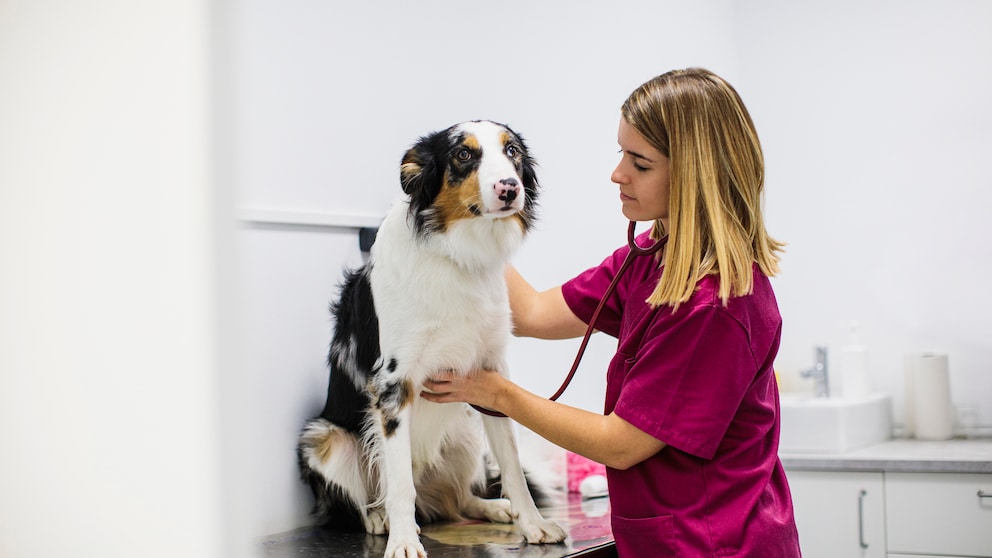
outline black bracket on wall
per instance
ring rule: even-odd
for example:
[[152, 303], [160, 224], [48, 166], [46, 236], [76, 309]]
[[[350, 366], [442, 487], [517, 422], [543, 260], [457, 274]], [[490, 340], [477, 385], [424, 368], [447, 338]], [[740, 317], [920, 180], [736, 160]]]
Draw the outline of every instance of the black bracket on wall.
[[359, 229], [359, 244], [361, 252], [365, 253], [369, 253], [374, 242], [379, 228], [363, 227]]

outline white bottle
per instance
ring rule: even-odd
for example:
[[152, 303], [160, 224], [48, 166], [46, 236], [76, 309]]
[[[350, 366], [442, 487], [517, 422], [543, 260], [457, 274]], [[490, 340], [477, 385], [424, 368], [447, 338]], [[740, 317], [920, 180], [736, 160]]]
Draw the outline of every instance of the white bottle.
[[867, 349], [861, 343], [858, 336], [858, 322], [850, 322], [850, 338], [848, 344], [841, 349], [840, 361], [841, 383], [841, 391], [844, 398], [857, 399], [864, 399], [871, 393], [868, 378]]

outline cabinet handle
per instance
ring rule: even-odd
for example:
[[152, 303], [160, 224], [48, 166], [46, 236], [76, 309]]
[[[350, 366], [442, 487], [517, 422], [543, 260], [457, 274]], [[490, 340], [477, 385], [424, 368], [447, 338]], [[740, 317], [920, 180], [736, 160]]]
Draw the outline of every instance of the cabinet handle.
[[861, 549], [866, 549], [870, 546], [865, 542], [864, 535], [864, 514], [863, 510], [864, 500], [867, 494], [867, 492], [863, 489], [859, 492], [858, 503], [859, 534], [859, 541]]
[[983, 490], [978, 490], [977, 494], [978, 498], [982, 499], [987, 498], [992, 498], [992, 493], [987, 493]]

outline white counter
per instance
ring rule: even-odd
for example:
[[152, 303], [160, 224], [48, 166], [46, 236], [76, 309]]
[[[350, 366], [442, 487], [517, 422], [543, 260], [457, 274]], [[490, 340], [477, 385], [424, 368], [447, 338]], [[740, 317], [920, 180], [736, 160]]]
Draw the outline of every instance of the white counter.
[[840, 454], [780, 454], [782, 464], [789, 470], [906, 472], [933, 473], [992, 473], [992, 439], [956, 439], [945, 441], [892, 440], [884, 443]]

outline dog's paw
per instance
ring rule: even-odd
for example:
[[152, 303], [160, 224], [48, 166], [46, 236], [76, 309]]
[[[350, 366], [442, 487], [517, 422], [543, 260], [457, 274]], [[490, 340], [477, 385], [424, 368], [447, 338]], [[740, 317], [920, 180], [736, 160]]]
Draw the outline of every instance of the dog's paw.
[[427, 558], [427, 554], [416, 533], [400, 534], [391, 532], [387, 544], [384, 558]]
[[483, 500], [486, 504], [486, 508], [484, 512], [487, 519], [494, 522], [506, 523], [510, 523], [514, 521], [515, 517], [510, 501], [506, 499], [496, 499], [494, 500]]
[[373, 508], [366, 513], [363, 517], [363, 522], [367, 533], [375, 535], [381, 535], [386, 534], [389, 530], [389, 524], [384, 508]]
[[556, 522], [544, 519], [517, 523], [527, 542], [533, 544], [552, 544], [561, 542], [566, 539], [567, 534], [563, 528]]
[[515, 518], [511, 503], [508, 499], [483, 499], [479, 498], [469, 502], [463, 512], [468, 517], [479, 519], [484, 519], [492, 522], [505, 523], [512, 523]]

